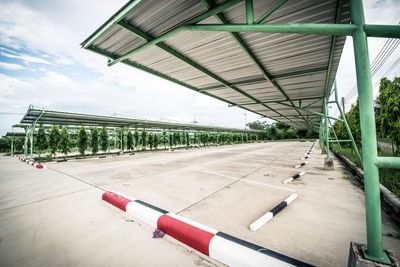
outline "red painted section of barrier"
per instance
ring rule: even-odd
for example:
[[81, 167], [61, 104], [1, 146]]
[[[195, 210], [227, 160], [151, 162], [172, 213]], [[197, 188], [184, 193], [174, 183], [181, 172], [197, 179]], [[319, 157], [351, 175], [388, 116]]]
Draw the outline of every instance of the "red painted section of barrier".
[[44, 165], [43, 167], [43, 164], [40, 163], [36, 165], [36, 168], [41, 169], [43, 169]]
[[106, 201], [120, 209], [126, 212], [126, 205], [133, 200], [123, 197], [111, 192], [105, 192], [102, 196], [102, 200]]
[[162, 215], [157, 222], [157, 227], [161, 230], [183, 243], [204, 254], [209, 256], [209, 246], [210, 242], [214, 235], [214, 234], [201, 229], [166, 215]]

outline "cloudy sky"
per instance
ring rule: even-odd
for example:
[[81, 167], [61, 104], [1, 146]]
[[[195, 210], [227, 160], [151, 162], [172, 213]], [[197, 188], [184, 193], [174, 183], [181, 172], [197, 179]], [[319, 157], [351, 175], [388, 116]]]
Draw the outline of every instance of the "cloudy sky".
[[[234, 127], [244, 127], [244, 111], [238, 108], [229, 108], [227, 104], [187, 89], [138, 70], [119, 64], [107, 68], [105, 58], [91, 53], [80, 48], [79, 44], [124, 4], [125, 0], [72, 0], [62, 1], [38, 0], [32, 1], [0, 0], [0, 135], [10, 130], [12, 125], [19, 121], [29, 104], [48, 109], [106, 115], [117, 114], [139, 118], [160, 119], [189, 122], [195, 119], [200, 123]], [[366, 0], [365, 5], [366, 19], [368, 23], [397, 24], [400, 18], [400, 0]], [[355, 73], [351, 37], [346, 43], [338, 73], [338, 83], [342, 96], [355, 85]], [[370, 57], [374, 58], [385, 43], [386, 39], [369, 39]], [[396, 61], [400, 54], [398, 48], [375, 77], [375, 81]], [[261, 119], [258, 115], [247, 113], [247, 121]], [[388, 76], [400, 75], [400, 63]]]

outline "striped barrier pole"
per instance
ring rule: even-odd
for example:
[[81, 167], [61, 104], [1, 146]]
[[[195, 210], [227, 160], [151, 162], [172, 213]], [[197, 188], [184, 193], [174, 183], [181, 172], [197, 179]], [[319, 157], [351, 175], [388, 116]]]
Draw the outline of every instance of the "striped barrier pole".
[[295, 166], [294, 168], [299, 168], [309, 163], [306, 161], [307, 162], [303, 162]]
[[287, 184], [300, 177], [304, 175], [306, 173], [303, 171], [301, 172], [300, 172], [287, 179], [282, 182], [285, 184]]
[[254, 232], [255, 231], [256, 231], [269, 221], [286, 207], [297, 198], [297, 194], [292, 194], [287, 197], [287, 198], [272, 209], [259, 218], [250, 225], [250, 230]]
[[290, 257], [281, 254], [235, 237], [212, 228], [198, 223], [167, 211], [140, 200], [131, 198], [115, 192], [107, 191], [102, 196], [103, 200], [130, 214], [160, 231], [160, 230], [166, 234], [196, 250], [214, 259], [229, 266], [313, 266], [306, 263]]
[[302, 160], [308, 159], [312, 156], [309, 155], [308, 155], [304, 156], [304, 157], [299, 160]]
[[25, 163], [35, 167], [39, 169], [45, 169], [46, 167], [46, 165], [41, 163], [39, 163], [32, 159], [28, 159], [24, 157], [18, 156], [18, 159], [23, 162], [25, 162]]

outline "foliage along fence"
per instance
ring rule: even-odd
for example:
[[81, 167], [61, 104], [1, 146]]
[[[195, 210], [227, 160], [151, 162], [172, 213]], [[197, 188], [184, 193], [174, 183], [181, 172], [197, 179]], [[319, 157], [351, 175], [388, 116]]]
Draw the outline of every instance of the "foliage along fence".
[[[379, 156], [400, 156], [400, 78], [397, 77], [392, 81], [386, 78], [382, 79], [380, 84], [378, 97], [375, 103], [375, 115], [376, 121], [377, 137], [381, 139], [390, 140], [392, 147], [392, 153], [388, 154], [383, 151], [378, 151]], [[392, 169], [380, 169], [380, 182], [397, 196], [400, 197], [400, 170]], [[362, 147], [359, 115], [358, 100], [345, 115], [354, 138], [357, 145], [360, 149]], [[333, 144], [333, 148], [355, 163], [358, 167], [362, 169], [362, 165], [360, 161], [351, 146], [351, 144], [341, 143], [340, 146], [336, 144]], [[345, 127], [344, 122], [340, 121], [335, 121], [333, 127], [337, 135], [338, 139], [348, 139], [347, 133]], [[363, 150], [359, 149], [360, 153]]]

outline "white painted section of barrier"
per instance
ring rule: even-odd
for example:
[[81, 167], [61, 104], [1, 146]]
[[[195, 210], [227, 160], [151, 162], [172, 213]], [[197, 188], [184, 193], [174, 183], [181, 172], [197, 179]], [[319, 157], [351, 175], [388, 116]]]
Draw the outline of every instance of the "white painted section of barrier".
[[255, 267], [259, 267], [270, 266], [268, 267], [293, 266], [292, 265], [256, 251], [216, 235], [211, 240], [209, 246], [209, 251], [210, 257], [219, 261], [229, 266], [241, 267], [250, 266]]
[[266, 223], [273, 218], [273, 213], [271, 212], [267, 212], [250, 225], [250, 230], [254, 232], [255, 231], [256, 231], [260, 228]]
[[284, 184], [292, 183], [291, 182], [295, 179], [291, 177], [292, 178], [289, 178], [283, 181]]
[[304, 165], [299, 164], [294, 167], [295, 168], [299, 168], [303, 166], [308, 164], [307, 160], [305, 163], [304, 161]]
[[193, 221], [189, 219], [182, 217], [173, 213], [167, 213], [166, 215], [191, 225], [195, 227], [199, 228], [205, 231], [215, 234], [219, 231], [215, 229], [201, 224]]
[[126, 208], [126, 212], [130, 214], [151, 226], [151, 227], [156, 228], [157, 228], [157, 224], [158, 218], [165, 214], [145, 206], [139, 203], [132, 201], [127, 204]]
[[297, 194], [291, 194], [289, 197], [284, 200], [287, 204], [288, 205], [295, 200], [298, 196]]

